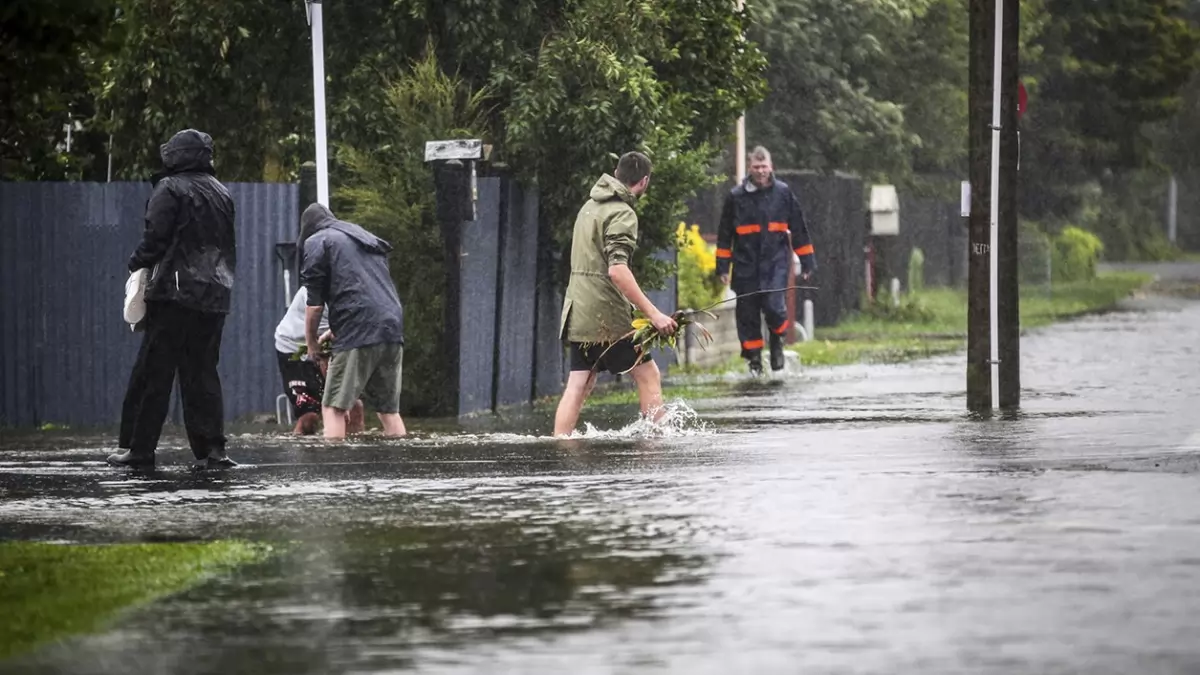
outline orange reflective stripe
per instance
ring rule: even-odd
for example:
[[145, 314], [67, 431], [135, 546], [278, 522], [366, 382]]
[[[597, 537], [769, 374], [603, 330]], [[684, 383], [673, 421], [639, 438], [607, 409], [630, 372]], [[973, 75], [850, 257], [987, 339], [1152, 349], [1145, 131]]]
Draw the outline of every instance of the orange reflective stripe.
[[758, 224], [739, 225], [736, 229], [738, 235], [743, 235], [757, 233], [761, 233], [761, 226]]
[[762, 349], [764, 346], [764, 342], [761, 338], [757, 340], [745, 341], [742, 344], [743, 349], [748, 350]]
[[810, 244], [793, 249], [798, 256], [810, 255], [814, 254], [814, 246]]
[[778, 335], [782, 335], [786, 333], [788, 328], [788, 323], [786, 320], [779, 326], [771, 331]]
[[722, 258], [727, 259], [732, 257], [732, 253], [730, 249], [726, 249], [718, 248], [715, 254], [717, 258]]
[[770, 222], [768, 228], [768, 232], [788, 232], [789, 230], [788, 224], [785, 222]]

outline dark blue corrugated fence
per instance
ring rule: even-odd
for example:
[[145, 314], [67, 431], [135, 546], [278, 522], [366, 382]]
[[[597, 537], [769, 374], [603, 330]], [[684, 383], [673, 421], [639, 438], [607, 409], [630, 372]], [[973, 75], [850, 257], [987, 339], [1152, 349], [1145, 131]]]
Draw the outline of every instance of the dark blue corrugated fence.
[[[139, 240], [150, 186], [146, 183], [0, 183], [0, 336], [0, 425], [29, 426], [50, 423], [86, 426], [117, 423], [122, 396], [140, 340], [120, 318], [128, 257]], [[232, 311], [225, 329], [220, 370], [224, 386], [226, 415], [230, 419], [273, 410], [280, 383], [273, 351], [273, 330], [285, 308], [282, 267], [274, 252], [276, 242], [294, 240], [298, 220], [297, 185], [230, 183], [229, 187], [237, 208], [238, 269]]]

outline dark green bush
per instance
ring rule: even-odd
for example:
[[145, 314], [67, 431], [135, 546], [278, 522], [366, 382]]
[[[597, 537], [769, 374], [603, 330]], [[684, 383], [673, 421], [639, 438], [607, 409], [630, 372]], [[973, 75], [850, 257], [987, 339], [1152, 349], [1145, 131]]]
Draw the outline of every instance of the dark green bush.
[[435, 213], [435, 196], [432, 172], [423, 159], [424, 144], [428, 139], [482, 138], [484, 125], [481, 112], [486, 94], [469, 92], [461, 80], [442, 73], [431, 47], [425, 57], [385, 85], [383, 113], [391, 123], [382, 125], [381, 138], [367, 147], [339, 146], [338, 159], [344, 172], [343, 187], [335, 193], [335, 214], [359, 224], [394, 244], [389, 267], [405, 310], [405, 340], [403, 412], [422, 415], [445, 414], [451, 410], [448, 359], [444, 339], [445, 252]]

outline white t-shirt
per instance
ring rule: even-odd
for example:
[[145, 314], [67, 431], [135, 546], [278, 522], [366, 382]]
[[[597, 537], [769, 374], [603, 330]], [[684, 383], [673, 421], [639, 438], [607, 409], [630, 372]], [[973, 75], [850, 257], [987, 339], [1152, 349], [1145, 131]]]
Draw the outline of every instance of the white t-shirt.
[[[300, 346], [306, 344], [305, 331], [307, 300], [307, 291], [305, 287], [301, 286], [295, 295], [284, 316], [277, 326], [274, 334], [276, 350], [283, 353], [293, 354], [299, 351]], [[318, 337], [328, 329], [328, 307], [326, 306], [321, 318], [318, 331]]]

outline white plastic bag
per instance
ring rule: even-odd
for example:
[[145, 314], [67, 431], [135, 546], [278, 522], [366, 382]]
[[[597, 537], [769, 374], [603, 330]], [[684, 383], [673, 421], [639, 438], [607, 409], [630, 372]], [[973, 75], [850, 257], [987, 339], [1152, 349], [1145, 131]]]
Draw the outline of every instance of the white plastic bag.
[[137, 325], [145, 318], [146, 308], [144, 297], [149, 270], [142, 268], [131, 273], [125, 285], [125, 295], [123, 309], [123, 316], [125, 321], [130, 324], [131, 330], [135, 330]]

